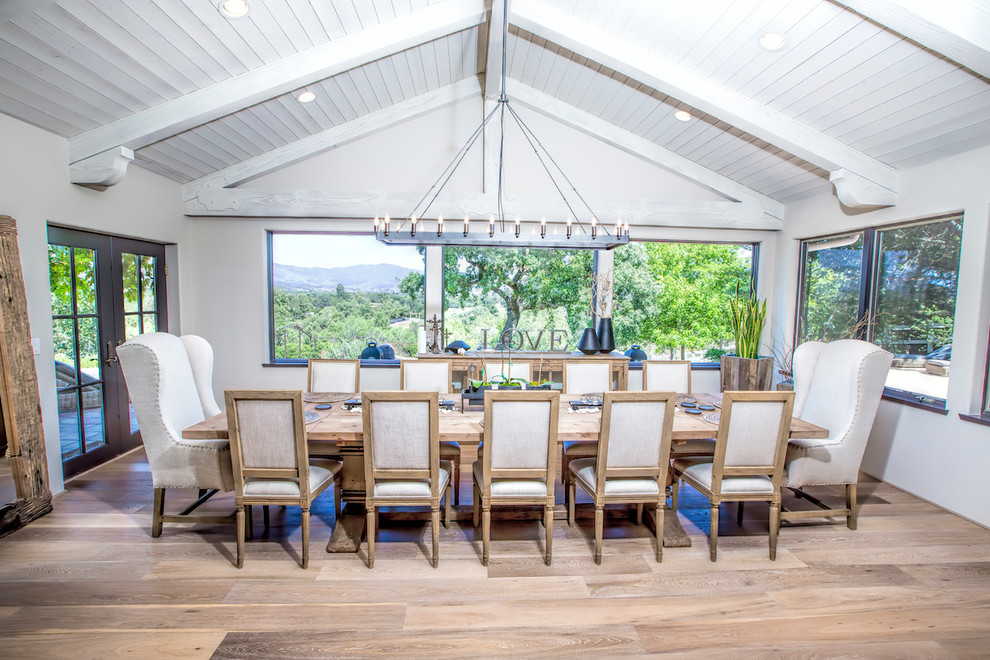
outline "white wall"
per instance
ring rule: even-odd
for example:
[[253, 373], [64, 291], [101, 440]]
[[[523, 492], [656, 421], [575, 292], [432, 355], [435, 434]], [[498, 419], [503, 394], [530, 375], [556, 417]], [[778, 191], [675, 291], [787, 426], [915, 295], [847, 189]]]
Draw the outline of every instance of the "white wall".
[[[36, 360], [52, 492], [60, 492], [63, 487], [59, 442], [47, 246], [47, 223], [56, 224], [162, 242], [178, 242], [185, 220], [181, 213], [181, 186], [132, 165], [122, 183], [101, 193], [68, 183], [67, 140], [0, 114], [0, 144], [4, 144], [4, 158], [0, 160], [0, 214], [12, 216], [17, 223], [19, 248], [25, 284], [32, 337], [40, 339], [41, 351]], [[170, 268], [169, 290], [176, 286], [175, 271]]]
[[983, 489], [986, 465], [990, 464], [990, 428], [959, 420], [959, 413], [979, 413], [987, 355], [988, 319], [990, 312], [990, 194], [986, 176], [990, 168], [990, 148], [982, 148], [901, 173], [899, 205], [853, 216], [843, 213], [833, 195], [823, 195], [787, 205], [785, 229], [777, 240], [775, 302], [771, 323], [784, 331], [788, 346], [793, 340], [800, 239], [875, 225], [895, 223], [963, 210], [965, 214], [949, 390], [947, 416], [883, 400], [863, 463], [864, 472], [990, 527], [990, 500]]

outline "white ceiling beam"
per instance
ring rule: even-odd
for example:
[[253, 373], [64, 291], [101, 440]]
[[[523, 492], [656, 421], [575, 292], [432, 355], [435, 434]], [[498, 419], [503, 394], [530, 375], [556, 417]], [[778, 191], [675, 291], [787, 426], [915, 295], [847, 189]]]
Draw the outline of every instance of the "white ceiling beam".
[[[485, 84], [483, 110], [485, 118], [497, 107], [497, 101], [500, 96], [500, 89], [503, 66], [504, 35], [503, 28], [506, 6], [504, 0], [493, 0], [488, 26], [488, 43], [485, 68]], [[498, 117], [494, 117], [485, 129], [483, 139], [484, 156], [483, 161], [483, 190], [488, 193], [497, 192], [499, 140], [501, 133]], [[507, 4], [511, 7], [511, 2]]]
[[373, 134], [414, 118], [468, 98], [476, 98], [482, 91], [477, 77], [473, 76], [460, 81], [367, 114], [316, 134], [301, 139], [225, 168], [188, 183], [183, 187], [184, 199], [189, 200], [201, 195], [210, 195], [211, 191], [241, 184], [325, 151]]
[[852, 10], [873, 21], [894, 31], [924, 47], [939, 53], [985, 78], [990, 79], [990, 5], [972, 0], [896, 0], [832, 0], [837, 4]]
[[513, 103], [520, 103], [551, 118], [575, 128], [612, 146], [652, 164], [691, 180], [706, 188], [733, 200], [759, 206], [771, 217], [779, 219], [784, 218], [784, 204], [773, 199], [656, 144], [576, 107], [515, 80], [507, 80], [507, 95]]
[[[241, 188], [212, 189], [184, 202], [184, 213], [190, 216], [241, 217], [348, 218], [368, 219], [370, 228], [370, 219], [387, 213], [403, 217], [421, 198], [422, 192], [399, 193], [380, 191], [334, 192], [311, 190]], [[587, 200], [601, 217], [621, 218], [634, 228], [640, 226], [764, 230], [781, 230], [783, 222], [767, 216], [759, 206], [736, 202], [677, 202], [600, 198], [591, 197]], [[452, 219], [471, 216], [473, 231], [481, 231], [495, 207], [494, 195], [443, 193], [430, 208], [429, 217], [443, 216]], [[559, 197], [506, 195], [505, 201], [508, 212], [531, 218], [546, 217], [550, 223], [563, 223], [570, 211]], [[539, 226], [528, 222], [526, 226]]]
[[[895, 169], [811, 128], [744, 95], [720, 85], [653, 52], [568, 13], [538, 0], [514, 0], [512, 22], [519, 27], [683, 101], [828, 171], [844, 170], [872, 183], [876, 194], [865, 201], [871, 206], [896, 204], [898, 173]], [[840, 177], [837, 186], [850, 179]]]
[[486, 14], [484, 0], [449, 0], [399, 17], [361, 31], [339, 38], [246, 73], [199, 90], [82, 134], [69, 140], [69, 161], [75, 162], [118, 146], [124, 146], [135, 150], [257, 103], [387, 56], [484, 22]]

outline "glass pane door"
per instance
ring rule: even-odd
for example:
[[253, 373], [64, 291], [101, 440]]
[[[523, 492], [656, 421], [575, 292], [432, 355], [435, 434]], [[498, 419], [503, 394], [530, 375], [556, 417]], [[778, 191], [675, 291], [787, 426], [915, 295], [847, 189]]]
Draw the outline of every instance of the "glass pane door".
[[858, 336], [861, 332], [863, 313], [861, 295], [863, 268], [864, 234], [860, 232], [851, 235], [811, 241], [804, 243], [804, 260], [802, 274], [799, 322], [797, 332], [797, 343], [812, 340], [827, 341]]

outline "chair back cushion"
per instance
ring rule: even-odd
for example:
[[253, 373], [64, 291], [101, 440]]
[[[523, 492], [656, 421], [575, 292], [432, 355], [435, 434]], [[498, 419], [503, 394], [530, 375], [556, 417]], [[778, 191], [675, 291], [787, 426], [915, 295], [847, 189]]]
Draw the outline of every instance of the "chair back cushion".
[[550, 411], [551, 403], [547, 401], [510, 401], [493, 401], [492, 406], [492, 420], [491, 463], [492, 469], [518, 468], [545, 469], [548, 461], [548, 436], [550, 432]]
[[236, 415], [239, 432], [241, 464], [245, 468], [286, 468], [293, 469], [298, 467], [297, 452], [295, 441], [293, 404], [291, 400], [258, 400], [242, 399], [236, 403]]
[[579, 360], [565, 361], [564, 368], [564, 394], [602, 393], [612, 390], [612, 371], [611, 364], [606, 361], [583, 362]]
[[[484, 367], [485, 379], [489, 380], [501, 376], [504, 372], [507, 378], [520, 378], [529, 381], [533, 380], [532, 369], [532, 363], [527, 361], [521, 361], [511, 360], [511, 365], [509, 360], [503, 361], [496, 359], [489, 359], [484, 361]], [[548, 370], [544, 370], [545, 375], [549, 376]]]
[[429, 404], [424, 401], [371, 401], [372, 445], [375, 469], [430, 469], [430, 431]]
[[446, 394], [451, 391], [450, 373], [451, 367], [449, 361], [417, 360], [404, 360], [400, 368], [402, 379], [401, 389], [408, 391], [428, 391]]
[[664, 425], [666, 410], [666, 400], [647, 401], [629, 401], [612, 403], [609, 424], [606, 463], [607, 469], [616, 468], [655, 468], [660, 464], [664, 432]]
[[645, 391], [673, 391], [679, 393], [687, 393], [691, 392], [690, 377], [691, 362], [687, 361], [651, 361], [643, 361], [643, 379]]
[[726, 441], [724, 465], [728, 467], [763, 466], [774, 465], [778, 447], [779, 431], [782, 417], [785, 413], [785, 404], [781, 401], [740, 401], [732, 400], [730, 418]]
[[359, 367], [359, 361], [315, 360], [309, 360], [309, 379], [308, 388], [310, 392], [356, 392]]
[[212, 378], [214, 365], [214, 354], [211, 346], [208, 341], [201, 337], [193, 335], [184, 335], [179, 338], [186, 350], [205, 418], [211, 417], [221, 412], [214, 395]]

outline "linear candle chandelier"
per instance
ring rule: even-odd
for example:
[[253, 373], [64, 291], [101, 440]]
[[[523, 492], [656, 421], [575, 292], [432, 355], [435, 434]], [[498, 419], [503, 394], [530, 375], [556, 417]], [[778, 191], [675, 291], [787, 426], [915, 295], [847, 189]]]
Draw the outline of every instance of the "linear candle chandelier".
[[[617, 220], [611, 233], [605, 224], [601, 224], [590, 207], [543, 145], [510, 104], [505, 92], [506, 50], [508, 31], [508, 0], [504, 0], [501, 84], [498, 103], [477, 128], [413, 209], [403, 220], [396, 222], [388, 215], [374, 218], [374, 235], [382, 243], [398, 245], [437, 245], [609, 249], [629, 243], [629, 224]], [[539, 232], [523, 231], [518, 213], [507, 228], [503, 188], [505, 122], [508, 115], [515, 121], [570, 213], [563, 227], [549, 228], [546, 218], [540, 219]], [[481, 219], [473, 220], [466, 214], [462, 220], [445, 222], [441, 215], [428, 227], [424, 218], [468, 152], [497, 114], [499, 125], [498, 185], [495, 212], [485, 221]], [[564, 191], [566, 186], [590, 217], [588, 226], [582, 223]]]

